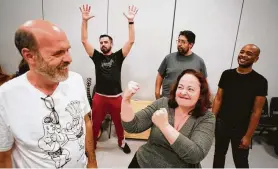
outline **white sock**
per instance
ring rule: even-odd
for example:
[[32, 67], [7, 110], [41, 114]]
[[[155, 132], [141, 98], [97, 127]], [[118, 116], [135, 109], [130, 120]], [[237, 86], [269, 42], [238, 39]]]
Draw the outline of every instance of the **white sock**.
[[126, 142], [125, 141], [125, 137], [122, 141], [122, 143], [121, 147], [124, 148]]

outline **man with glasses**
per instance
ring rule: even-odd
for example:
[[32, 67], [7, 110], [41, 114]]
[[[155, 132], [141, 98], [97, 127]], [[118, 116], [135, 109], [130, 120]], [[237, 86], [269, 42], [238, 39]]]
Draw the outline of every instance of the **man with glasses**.
[[93, 144], [92, 125], [88, 115], [91, 112], [82, 77], [79, 74], [69, 71], [69, 65], [72, 60], [70, 54], [70, 45], [65, 32], [52, 23], [42, 20], [32, 20], [25, 23], [16, 31], [14, 41], [18, 50], [30, 68], [28, 72], [4, 84], [0, 89], [0, 168], [10, 167], [21, 168], [82, 168], [86, 167], [93, 168], [97, 168], [95, 153]]
[[[180, 32], [177, 42], [177, 46], [178, 52], [175, 52], [170, 54], [166, 56], [159, 67], [155, 85], [155, 95], [156, 99], [160, 98], [161, 97], [169, 97], [170, 93], [171, 85], [173, 84], [177, 77], [183, 70], [188, 69], [194, 69], [201, 72], [206, 78], [207, 76], [207, 72], [205, 64], [202, 58], [192, 52], [192, 47], [194, 46], [195, 42], [195, 35], [192, 31], [186, 30]], [[161, 92], [161, 85], [162, 87], [162, 95]]]

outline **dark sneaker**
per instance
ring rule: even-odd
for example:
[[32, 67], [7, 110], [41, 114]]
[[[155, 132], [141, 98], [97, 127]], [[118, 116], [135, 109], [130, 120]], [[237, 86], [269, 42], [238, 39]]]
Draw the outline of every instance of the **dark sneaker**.
[[130, 148], [126, 142], [124, 146], [125, 147], [121, 147], [119, 146], [123, 151], [125, 154], [129, 154], [131, 152]]

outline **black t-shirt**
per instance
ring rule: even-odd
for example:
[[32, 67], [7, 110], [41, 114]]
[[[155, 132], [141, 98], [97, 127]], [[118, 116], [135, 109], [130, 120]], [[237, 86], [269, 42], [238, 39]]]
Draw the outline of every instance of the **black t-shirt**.
[[125, 58], [122, 53], [122, 49], [120, 49], [120, 50], [107, 56], [103, 55], [103, 54], [96, 50], [94, 50], [94, 54], [91, 57], [95, 65], [96, 83], [96, 92], [101, 94], [108, 95], [116, 95], [121, 93], [122, 92], [121, 83], [121, 72], [122, 64]]
[[268, 83], [266, 79], [260, 74], [253, 70], [247, 74], [240, 74], [234, 69], [230, 69], [223, 72], [220, 79], [219, 84], [218, 83], [219, 88], [223, 89], [223, 95], [222, 102], [219, 113], [218, 112], [218, 117], [227, 123], [230, 124], [244, 127], [244, 128], [248, 127], [250, 119], [253, 109], [254, 102], [256, 96], [266, 96], [268, 88]]

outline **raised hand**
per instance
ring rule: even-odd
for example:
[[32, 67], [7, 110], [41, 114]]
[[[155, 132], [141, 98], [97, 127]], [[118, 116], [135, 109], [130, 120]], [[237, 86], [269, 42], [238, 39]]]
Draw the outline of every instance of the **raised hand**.
[[128, 100], [130, 100], [133, 95], [139, 90], [139, 84], [137, 82], [131, 81], [128, 83], [128, 86], [123, 95], [123, 99]]
[[137, 8], [133, 5], [128, 7], [130, 8], [129, 9], [127, 14], [125, 13], [123, 13], [126, 18], [127, 18], [129, 22], [132, 22], [134, 20], [136, 13], [137, 15], [138, 9], [139, 8]]
[[165, 108], [161, 108], [161, 109], [156, 111], [153, 115], [152, 117], [152, 121], [159, 129], [163, 129], [162, 128], [167, 126], [169, 124], [168, 117], [168, 113], [166, 109]]
[[86, 5], [82, 5], [82, 7], [79, 7], [80, 10], [82, 14], [82, 19], [86, 21], [87, 21], [95, 16], [91, 15], [90, 16], [91, 5], [90, 7], [87, 3]]

